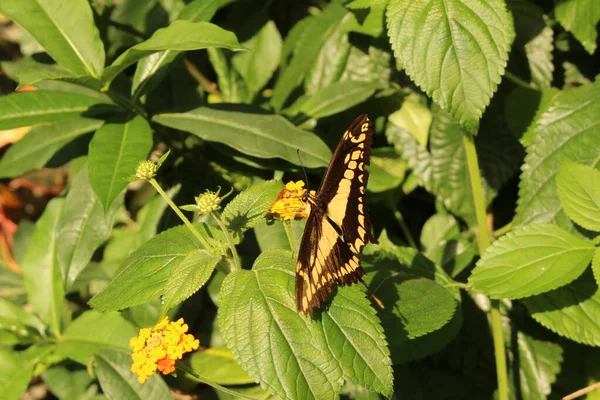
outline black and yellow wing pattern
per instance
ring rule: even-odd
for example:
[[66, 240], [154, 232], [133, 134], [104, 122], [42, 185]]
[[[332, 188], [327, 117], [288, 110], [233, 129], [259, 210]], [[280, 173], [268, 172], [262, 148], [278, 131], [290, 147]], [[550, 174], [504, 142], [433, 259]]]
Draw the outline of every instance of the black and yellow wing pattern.
[[333, 155], [316, 195], [307, 197], [310, 208], [310, 212], [300, 246], [297, 268], [295, 289], [297, 310], [304, 314], [313, 314], [313, 309], [325, 301], [336, 285], [347, 285], [358, 282], [364, 273], [359, 257], [365, 245], [370, 242], [377, 243], [371, 231], [371, 224], [366, 208], [365, 193], [368, 177], [366, 167], [369, 163], [373, 135], [372, 124], [367, 115], [363, 114], [354, 120], [344, 133]]

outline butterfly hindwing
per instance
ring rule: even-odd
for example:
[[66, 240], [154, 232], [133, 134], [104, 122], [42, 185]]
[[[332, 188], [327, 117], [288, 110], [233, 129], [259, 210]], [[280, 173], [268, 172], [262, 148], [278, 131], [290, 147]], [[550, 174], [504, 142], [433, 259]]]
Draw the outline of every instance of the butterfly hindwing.
[[364, 273], [358, 257], [366, 243], [376, 241], [371, 232], [371, 224], [366, 210], [365, 197], [365, 190], [368, 178], [366, 167], [369, 163], [373, 131], [371, 123], [366, 115], [361, 115], [346, 130], [333, 155], [316, 196], [309, 198], [311, 209], [302, 240], [299, 253], [296, 281], [296, 299], [298, 311], [310, 314], [328, 297], [336, 284], [351, 284], [357, 282]]

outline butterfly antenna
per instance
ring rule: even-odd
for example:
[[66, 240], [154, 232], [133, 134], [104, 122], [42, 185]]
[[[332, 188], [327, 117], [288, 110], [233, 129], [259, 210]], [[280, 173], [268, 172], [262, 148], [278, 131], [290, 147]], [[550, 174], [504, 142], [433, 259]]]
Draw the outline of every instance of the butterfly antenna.
[[[374, 295], [374, 293], [370, 293], [371, 298], [375, 301], [375, 302], [381, 309], [385, 309], [383, 302]], [[367, 290], [367, 292], [371, 292], [369, 288], [362, 278], [360, 278], [360, 282], [364, 285]]]
[[306, 184], [307, 190], [310, 188], [306, 171], [300, 156], [300, 149], [297, 149], [297, 155], [301, 166], [305, 177]]

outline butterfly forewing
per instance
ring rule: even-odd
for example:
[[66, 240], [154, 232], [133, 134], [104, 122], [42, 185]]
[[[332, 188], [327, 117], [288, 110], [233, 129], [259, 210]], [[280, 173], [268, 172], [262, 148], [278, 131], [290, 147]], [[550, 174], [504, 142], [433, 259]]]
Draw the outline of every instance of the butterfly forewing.
[[328, 296], [336, 284], [351, 284], [357, 282], [364, 273], [358, 257], [366, 243], [376, 241], [371, 232], [371, 224], [366, 210], [365, 197], [365, 190], [368, 179], [366, 168], [369, 163], [373, 131], [371, 123], [366, 115], [361, 115], [350, 125], [337, 146], [316, 196], [309, 199], [311, 210], [302, 239], [298, 260], [296, 282], [296, 300], [298, 312], [312, 314], [314, 307], [318, 307]]

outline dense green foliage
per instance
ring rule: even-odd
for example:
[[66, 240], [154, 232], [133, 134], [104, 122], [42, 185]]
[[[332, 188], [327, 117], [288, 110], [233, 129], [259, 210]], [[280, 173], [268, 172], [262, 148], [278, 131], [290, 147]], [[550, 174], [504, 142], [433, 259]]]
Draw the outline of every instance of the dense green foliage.
[[[12, 251], [19, 269], [0, 266], [0, 399], [16, 399], [38, 378], [60, 399], [170, 399], [169, 388], [219, 398], [234, 398], [217, 387], [221, 384], [247, 398], [333, 399], [354, 398], [536, 399], [557, 398], [599, 381], [600, 309], [600, 93], [597, 0], [382, 0], [267, 2], [256, 0], [1, 0], [0, 13], [20, 26], [19, 57], [0, 63], [5, 75], [27, 91], [0, 95], [0, 130], [33, 127], [0, 158], [0, 178], [10, 180], [37, 169], [67, 166], [69, 187], [49, 202], [37, 222], [21, 221]], [[362, 259], [368, 291], [358, 285], [338, 288], [314, 319], [296, 313], [294, 297], [295, 257], [305, 221], [267, 223], [265, 215], [286, 181], [303, 179], [300, 158], [314, 190], [345, 127], [361, 113], [367, 113], [376, 127], [367, 197], [378, 245], [367, 245]], [[152, 326], [165, 315], [184, 319], [203, 347], [182, 361], [189, 371], [165, 378], [156, 374], [140, 385], [131, 371], [129, 340], [139, 328]], [[131, 183], [140, 160], [156, 160], [165, 152], [155, 181]], [[198, 216], [194, 197], [203, 194], [211, 209]], [[173, 206], [182, 206], [193, 223], [183, 224]], [[383, 310], [369, 299], [372, 293], [385, 304]], [[210, 384], [197, 385], [193, 373]]]

